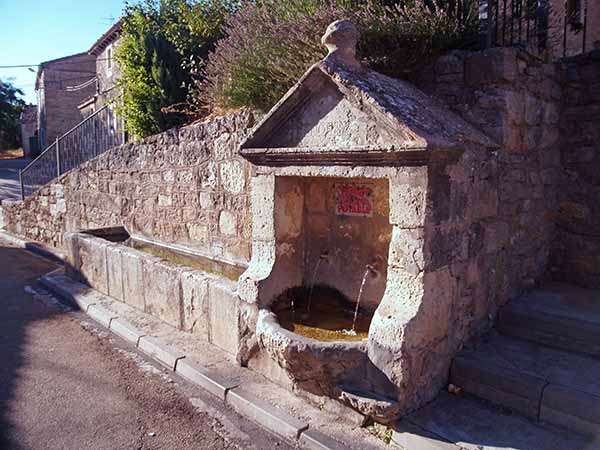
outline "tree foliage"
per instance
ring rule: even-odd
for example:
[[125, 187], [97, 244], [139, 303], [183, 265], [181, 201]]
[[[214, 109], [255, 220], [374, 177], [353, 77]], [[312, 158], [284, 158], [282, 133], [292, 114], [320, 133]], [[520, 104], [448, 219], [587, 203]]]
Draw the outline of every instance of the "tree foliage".
[[234, 0], [145, 0], [141, 3], [125, 5], [121, 40], [115, 54], [121, 71], [119, 83], [123, 93], [118, 112], [125, 120], [125, 126], [132, 135], [140, 137], [159, 132], [182, 123], [188, 118], [183, 106], [187, 99], [188, 89], [193, 75], [196, 80], [200, 78], [197, 72], [221, 35], [221, 26], [228, 13], [237, 7], [238, 2]]
[[4, 81], [0, 80], [0, 148], [16, 148], [21, 144], [20, 125], [20, 115], [26, 103], [19, 97], [23, 96], [23, 92], [17, 88], [9, 81]]

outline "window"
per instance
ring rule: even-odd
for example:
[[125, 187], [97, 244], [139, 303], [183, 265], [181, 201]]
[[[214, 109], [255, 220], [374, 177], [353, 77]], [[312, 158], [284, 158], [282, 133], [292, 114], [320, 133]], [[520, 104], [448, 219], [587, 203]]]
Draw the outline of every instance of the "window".
[[107, 67], [109, 74], [112, 70], [112, 56], [113, 51], [112, 50], [112, 46], [109, 46], [107, 50]]

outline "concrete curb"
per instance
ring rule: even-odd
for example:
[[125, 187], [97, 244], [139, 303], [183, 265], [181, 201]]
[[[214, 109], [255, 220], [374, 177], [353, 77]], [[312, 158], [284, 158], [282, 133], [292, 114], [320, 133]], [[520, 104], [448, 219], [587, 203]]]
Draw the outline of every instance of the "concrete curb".
[[248, 417], [265, 428], [277, 434], [293, 440], [299, 439], [302, 432], [308, 429], [308, 424], [295, 418], [266, 402], [254, 396], [243, 387], [236, 387], [226, 394], [226, 403], [232, 407], [237, 412], [244, 416]]
[[63, 252], [40, 243], [26, 240], [0, 229], [0, 238], [1, 238], [20, 248], [28, 250], [38, 255], [60, 263], [64, 263], [66, 256]]
[[155, 360], [181, 376], [224, 401], [238, 413], [276, 434], [292, 442], [298, 442], [302, 448], [318, 450], [341, 450], [349, 447], [314, 429], [309, 429], [309, 424], [294, 417], [282, 410], [255, 396], [235, 380], [229, 380], [205, 368], [197, 366], [185, 359], [186, 355], [174, 348], [167, 346], [160, 338], [146, 335], [126, 320], [95, 302], [102, 300], [104, 296], [96, 291], [66, 276], [58, 269], [40, 278], [40, 282], [52, 293], [75, 303], [93, 319], [136, 347]]

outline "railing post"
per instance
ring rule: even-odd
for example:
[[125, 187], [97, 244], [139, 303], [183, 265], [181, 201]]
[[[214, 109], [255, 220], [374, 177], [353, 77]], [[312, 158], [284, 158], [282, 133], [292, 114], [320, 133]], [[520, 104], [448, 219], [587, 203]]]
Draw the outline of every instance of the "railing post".
[[19, 170], [19, 180], [21, 192], [21, 200], [23, 201], [25, 200], [24, 183], [23, 184], [22, 170]]
[[478, 5], [479, 32], [480, 40], [480, 45], [482, 49], [486, 49], [491, 47], [491, 28], [490, 5], [490, 0], [479, 0]]
[[59, 143], [59, 139], [57, 136], [55, 143], [56, 160], [57, 176], [58, 178], [61, 174], [61, 170], [60, 155]]

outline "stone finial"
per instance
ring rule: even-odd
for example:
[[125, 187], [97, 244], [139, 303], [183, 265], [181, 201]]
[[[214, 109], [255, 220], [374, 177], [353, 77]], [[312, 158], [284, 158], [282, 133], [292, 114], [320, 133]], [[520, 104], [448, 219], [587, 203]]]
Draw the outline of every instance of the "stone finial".
[[359, 66], [360, 64], [356, 58], [356, 46], [358, 41], [359, 33], [352, 20], [345, 19], [333, 22], [327, 27], [326, 31], [321, 40], [322, 44], [327, 47], [329, 53], [325, 60], [333, 60], [337, 63], [341, 63], [350, 66]]

